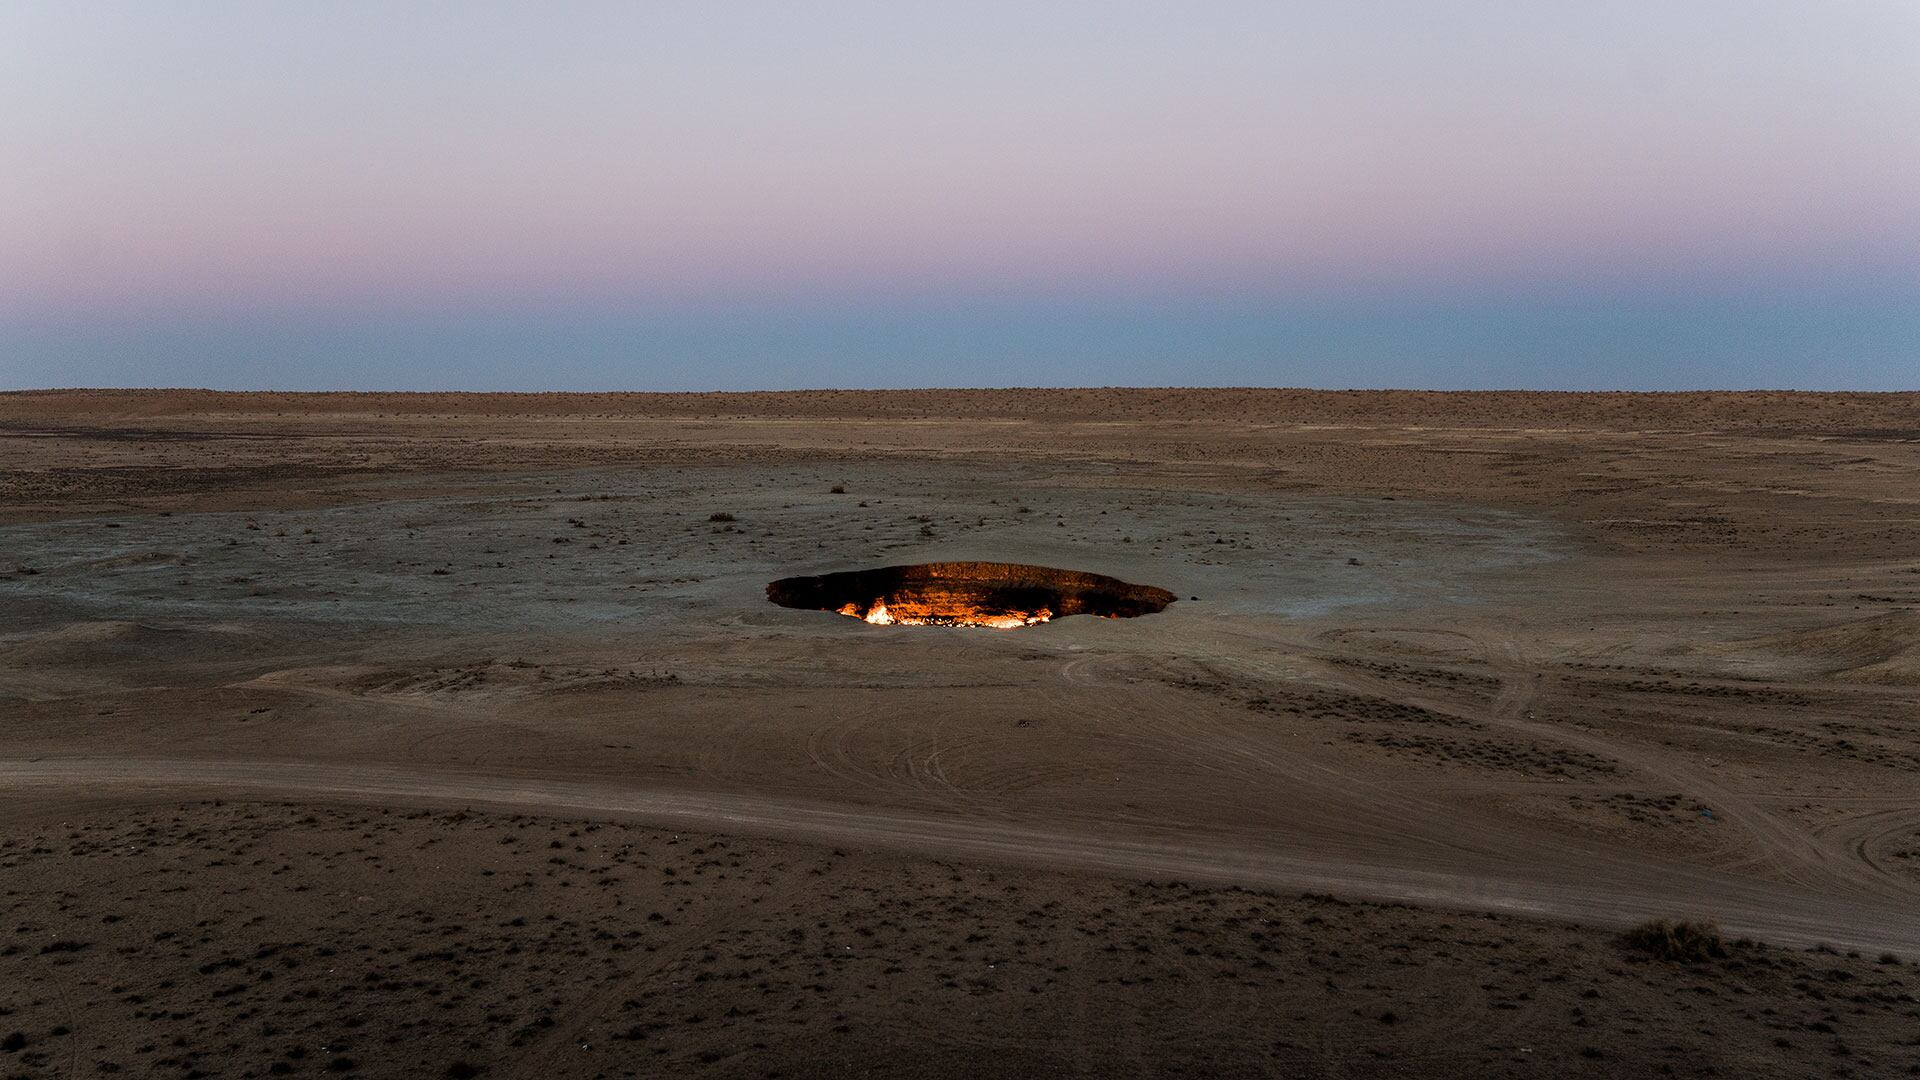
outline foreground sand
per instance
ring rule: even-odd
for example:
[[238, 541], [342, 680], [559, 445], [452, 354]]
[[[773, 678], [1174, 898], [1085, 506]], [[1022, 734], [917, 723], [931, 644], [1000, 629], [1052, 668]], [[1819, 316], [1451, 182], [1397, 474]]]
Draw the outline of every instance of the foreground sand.
[[32, 1034], [13, 1060], [34, 1071], [246, 1075], [331, 1071], [432, 1077], [474, 1069], [517, 1075], [897, 1075], [926, 1076], [1352, 1074], [1487, 1076], [1696, 1074], [1714, 1068], [1761, 1075], [1876, 1074], [1913, 1058], [1914, 969], [1865, 957], [1735, 946], [1727, 959], [1691, 966], [1650, 961], [1598, 935], [1517, 920], [1187, 884], [1085, 878], [583, 821], [489, 814], [195, 803], [81, 816], [0, 845], [0, 865], [34, 883], [3, 898], [12, 930], [0, 952], [10, 1008], [5, 1028]]
[[[0, 884], [12, 937], [0, 946], [1, 1061], [22, 1072], [416, 1075], [1148, 1073], [1323, 1075], [1886, 1075], [1918, 1067], [1920, 918], [1920, 398], [1912, 395], [1478, 395], [1068, 391], [659, 397], [0, 394], [0, 809]], [[765, 604], [768, 579], [890, 563], [964, 558], [1060, 565], [1168, 587], [1183, 599], [1158, 616], [997, 631], [885, 628]], [[1647, 960], [1613, 935], [1646, 917], [1708, 917], [1760, 943], [1703, 966]]]

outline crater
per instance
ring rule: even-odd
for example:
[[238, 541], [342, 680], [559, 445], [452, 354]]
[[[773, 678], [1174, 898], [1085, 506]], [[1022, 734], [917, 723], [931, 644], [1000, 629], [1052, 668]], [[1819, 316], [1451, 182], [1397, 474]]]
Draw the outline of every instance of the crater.
[[769, 601], [787, 608], [830, 611], [877, 625], [967, 626], [1012, 630], [1078, 614], [1108, 618], [1130, 618], [1159, 612], [1176, 599], [1169, 590], [1084, 572], [1023, 564], [980, 562], [947, 562], [895, 566], [776, 580], [766, 587]]

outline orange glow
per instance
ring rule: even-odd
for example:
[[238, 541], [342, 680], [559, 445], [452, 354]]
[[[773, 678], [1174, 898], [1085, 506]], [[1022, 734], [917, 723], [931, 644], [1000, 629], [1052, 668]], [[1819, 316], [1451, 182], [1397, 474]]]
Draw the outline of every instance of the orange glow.
[[1011, 563], [956, 562], [894, 566], [778, 580], [767, 584], [768, 600], [784, 607], [837, 613], [876, 626], [951, 626], [1015, 629], [1043, 624], [1077, 615], [1123, 619], [1159, 612], [1177, 598], [1167, 590], [1078, 571]]
[[993, 611], [972, 608], [958, 609], [946, 605], [935, 611], [928, 605], [908, 604], [901, 610], [890, 610], [884, 598], [877, 598], [866, 609], [852, 602], [837, 608], [838, 613], [876, 625], [935, 626], [958, 626], [1014, 629], [1049, 622], [1053, 613], [1044, 607], [1032, 612]]

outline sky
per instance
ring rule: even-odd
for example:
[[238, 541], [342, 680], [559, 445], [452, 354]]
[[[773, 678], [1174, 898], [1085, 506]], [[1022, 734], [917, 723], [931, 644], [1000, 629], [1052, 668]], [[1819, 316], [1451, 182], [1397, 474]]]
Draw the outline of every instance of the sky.
[[1596, 389], [1920, 389], [1920, 3], [1681, 0], [1277, 3], [975, 2], [433, 3], [9, 0], [0, 4], [0, 386], [204, 386], [233, 389], [665, 390], [944, 386], [1155, 385]]

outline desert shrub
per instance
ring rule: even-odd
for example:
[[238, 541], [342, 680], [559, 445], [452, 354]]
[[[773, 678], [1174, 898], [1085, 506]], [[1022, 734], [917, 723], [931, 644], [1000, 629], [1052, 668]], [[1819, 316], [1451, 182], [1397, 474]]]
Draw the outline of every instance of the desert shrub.
[[711, 522], [733, 522], [737, 520], [733, 513], [721, 511], [713, 513], [707, 518]]
[[1726, 957], [1727, 951], [1716, 925], [1710, 922], [1672, 921], [1656, 918], [1629, 929], [1620, 938], [1621, 944], [1628, 948], [1647, 953], [1659, 959], [1687, 963], [1695, 963]]
[[847, 493], [844, 485], [837, 484], [830, 488], [829, 493], [838, 495]]

